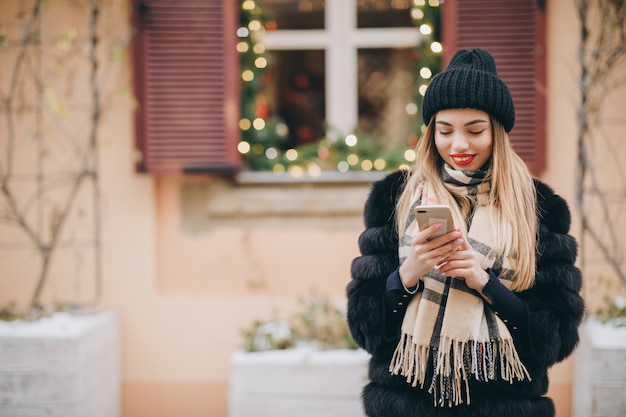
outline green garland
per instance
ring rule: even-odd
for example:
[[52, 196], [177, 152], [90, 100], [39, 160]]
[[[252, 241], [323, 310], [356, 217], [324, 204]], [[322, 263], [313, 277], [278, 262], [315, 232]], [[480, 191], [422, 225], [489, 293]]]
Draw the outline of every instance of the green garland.
[[[295, 176], [308, 172], [311, 176], [327, 170], [350, 171], [391, 170], [410, 163], [414, 158], [413, 149], [424, 128], [421, 118], [418, 114], [413, 120], [412, 133], [404, 145], [390, 151], [383, 151], [381, 142], [373, 138], [348, 135], [345, 139], [332, 141], [325, 139], [313, 144], [305, 145], [283, 151], [282, 146], [287, 139], [288, 131], [286, 124], [278, 116], [268, 116], [266, 103], [261, 93], [262, 79], [266, 69], [271, 63], [271, 56], [259, 41], [257, 34], [264, 30], [267, 17], [259, 4], [260, 0], [240, 0], [240, 26], [237, 31], [242, 83], [240, 128], [241, 138], [238, 149], [248, 170], [259, 171], [288, 172]], [[414, 104], [421, 109], [423, 92], [430, 79], [440, 69], [440, 30], [439, 5], [438, 0], [413, 0], [411, 15], [416, 26], [424, 35], [420, 43], [416, 45], [412, 55], [414, 67]]]

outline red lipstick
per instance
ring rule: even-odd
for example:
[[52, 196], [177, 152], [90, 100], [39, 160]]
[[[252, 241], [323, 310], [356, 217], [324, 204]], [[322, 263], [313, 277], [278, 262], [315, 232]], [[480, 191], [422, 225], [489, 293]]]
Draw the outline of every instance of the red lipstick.
[[459, 166], [463, 166], [468, 165], [472, 163], [476, 157], [476, 155], [474, 154], [452, 154], [454, 155], [450, 155], [452, 160], [455, 164]]

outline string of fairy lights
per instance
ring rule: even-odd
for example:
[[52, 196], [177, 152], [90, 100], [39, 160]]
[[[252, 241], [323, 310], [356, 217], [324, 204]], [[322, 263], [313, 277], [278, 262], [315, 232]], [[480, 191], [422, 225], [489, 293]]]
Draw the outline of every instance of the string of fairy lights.
[[238, 148], [247, 169], [254, 171], [271, 171], [277, 174], [288, 173], [297, 178], [305, 173], [315, 177], [327, 169], [343, 172], [356, 170], [365, 171], [379, 171], [395, 169], [413, 162], [415, 158], [414, 147], [425, 128], [418, 113], [430, 78], [439, 70], [443, 47], [439, 41], [439, 5], [442, 0], [411, 0], [411, 19], [422, 36], [412, 52], [414, 100], [406, 105], [406, 112], [412, 116], [412, 133], [403, 145], [390, 151], [383, 151], [380, 142], [370, 137], [359, 137], [353, 133], [333, 140], [324, 138], [314, 143], [291, 147], [284, 147], [290, 130], [287, 125], [277, 114], [270, 114], [269, 106], [262, 92], [263, 75], [272, 64], [271, 51], [267, 51], [261, 40], [264, 30], [274, 30], [275, 24], [263, 9], [261, 0], [240, 0], [240, 24], [237, 30], [237, 50], [240, 55], [241, 83], [241, 113], [239, 123], [241, 137]]

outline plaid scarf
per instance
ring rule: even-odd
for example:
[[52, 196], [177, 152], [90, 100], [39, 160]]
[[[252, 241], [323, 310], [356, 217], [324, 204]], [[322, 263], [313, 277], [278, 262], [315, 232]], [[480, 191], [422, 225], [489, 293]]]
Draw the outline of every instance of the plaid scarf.
[[[481, 296], [466, 285], [463, 279], [446, 276], [433, 269], [423, 277], [424, 289], [411, 300], [402, 323], [400, 340], [391, 361], [389, 370], [392, 374], [405, 376], [408, 383], [425, 388], [429, 357], [432, 362], [432, 378], [428, 383], [428, 392], [433, 395], [435, 406], [455, 406], [470, 401], [469, 382], [471, 378], [484, 382], [501, 379], [511, 382], [531, 378], [518, 356], [509, 330], [501, 320], [485, 303]], [[488, 215], [490, 182], [486, 180], [487, 172], [481, 170], [474, 173], [454, 170], [446, 164], [440, 172], [446, 187], [455, 193], [468, 196], [473, 206], [467, 237], [483, 268], [491, 268], [505, 286], [510, 288], [512, 275], [507, 254], [493, 258], [490, 253], [494, 238]], [[419, 230], [415, 220], [414, 207], [420, 204], [437, 204], [438, 200], [428, 184], [420, 183], [413, 194], [405, 233], [400, 240], [399, 253], [401, 264], [406, 259], [413, 237]]]

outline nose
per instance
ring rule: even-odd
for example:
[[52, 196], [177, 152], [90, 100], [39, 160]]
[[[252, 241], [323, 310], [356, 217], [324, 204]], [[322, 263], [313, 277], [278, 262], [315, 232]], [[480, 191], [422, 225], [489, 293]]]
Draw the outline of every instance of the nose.
[[469, 145], [469, 143], [465, 135], [458, 133], [460, 134], [455, 134], [453, 140], [452, 145], [452, 149], [458, 152], [464, 151], [468, 149]]

